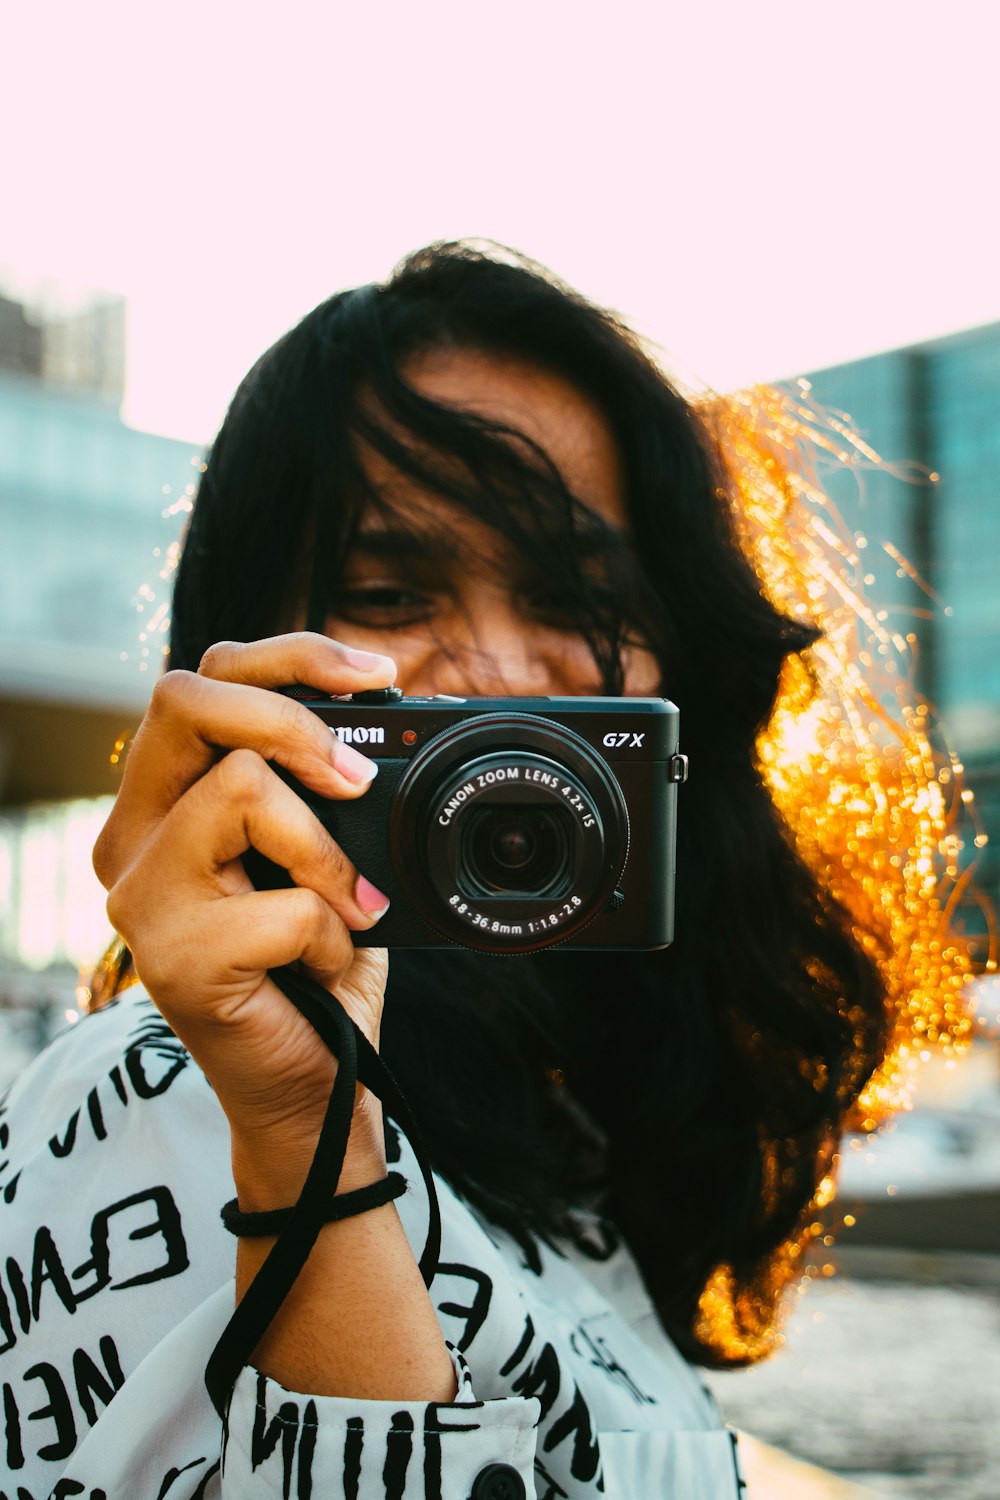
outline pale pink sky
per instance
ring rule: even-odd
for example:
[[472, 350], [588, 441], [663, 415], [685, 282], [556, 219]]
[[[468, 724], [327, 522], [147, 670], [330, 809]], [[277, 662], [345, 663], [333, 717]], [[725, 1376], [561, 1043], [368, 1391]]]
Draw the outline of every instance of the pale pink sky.
[[333, 289], [383, 275], [405, 251], [435, 238], [480, 234], [518, 245], [630, 319], [665, 348], [668, 366], [723, 388], [786, 375], [1000, 318], [996, 65], [1000, 13], [992, 3], [848, 0], [834, 7], [797, 4], [581, 4], [581, 0], [335, 4], [129, 6], [98, 2], [85, 7], [42, 3], [6, 16], [0, 262], [25, 275], [54, 274], [122, 291], [131, 298], [129, 421], [199, 441], [210, 438], [237, 381], [266, 343]]

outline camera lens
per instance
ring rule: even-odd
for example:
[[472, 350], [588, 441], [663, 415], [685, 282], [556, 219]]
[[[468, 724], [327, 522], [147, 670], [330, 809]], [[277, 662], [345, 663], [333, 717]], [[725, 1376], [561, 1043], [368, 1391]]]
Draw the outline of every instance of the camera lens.
[[574, 935], [603, 909], [624, 866], [628, 850], [628, 815], [622, 790], [605, 759], [571, 729], [538, 716], [510, 711], [465, 718], [444, 728], [410, 762], [393, 800], [388, 831], [395, 873], [416, 915], [447, 939], [488, 952], [531, 952]]
[[464, 832], [459, 860], [463, 885], [469, 894], [488, 895], [518, 894], [535, 897], [564, 895], [570, 879], [572, 828], [559, 810], [538, 806], [502, 806], [485, 808], [471, 817], [468, 831]]

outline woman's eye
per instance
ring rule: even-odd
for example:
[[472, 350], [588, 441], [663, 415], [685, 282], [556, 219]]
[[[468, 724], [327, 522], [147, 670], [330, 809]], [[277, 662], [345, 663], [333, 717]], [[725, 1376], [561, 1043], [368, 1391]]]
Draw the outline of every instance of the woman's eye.
[[377, 616], [381, 619], [416, 619], [424, 617], [431, 609], [431, 602], [427, 596], [407, 586], [386, 583], [344, 587], [336, 592], [334, 604], [335, 613], [347, 618]]

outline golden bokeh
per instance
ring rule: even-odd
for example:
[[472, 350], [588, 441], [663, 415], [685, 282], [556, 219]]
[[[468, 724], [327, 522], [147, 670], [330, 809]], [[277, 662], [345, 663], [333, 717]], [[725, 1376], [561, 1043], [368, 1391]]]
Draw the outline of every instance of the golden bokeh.
[[[958, 1055], [967, 1045], [974, 1027], [966, 987], [974, 969], [959, 910], [963, 901], [978, 900], [971, 884], [975, 851], [986, 843], [960, 763], [915, 684], [916, 638], [893, 628], [891, 611], [868, 599], [873, 554], [880, 546], [901, 576], [908, 576], [944, 612], [892, 541], [850, 531], [819, 479], [821, 467], [850, 466], [863, 484], [864, 471], [887, 469], [898, 478], [934, 484], [939, 477], [912, 465], [888, 468], [843, 415], [819, 408], [804, 380], [791, 393], [766, 386], [702, 403], [731, 483], [736, 528], [768, 599], [786, 615], [823, 631], [817, 645], [786, 660], [774, 713], [757, 746], [759, 766], [800, 857], [853, 920], [855, 937], [874, 961], [885, 983], [892, 1030], [886, 1057], [864, 1089], [847, 1124], [867, 1134], [910, 1105], [919, 1068], [935, 1054]], [[806, 1253], [814, 1240], [829, 1244], [831, 1223], [816, 1217], [835, 1197], [837, 1154], [831, 1153], [832, 1171], [823, 1175], [800, 1232], [750, 1281], [736, 1277], [732, 1266], [718, 1266], [701, 1298], [699, 1335], [726, 1362], [743, 1363], [762, 1357], [781, 1341], [777, 1306], [790, 1286], [833, 1271], [829, 1262], [810, 1270]], [[993, 915], [981, 904], [990, 939], [985, 969], [996, 968]], [[850, 996], [843, 997], [843, 1015], [852, 1021]]]

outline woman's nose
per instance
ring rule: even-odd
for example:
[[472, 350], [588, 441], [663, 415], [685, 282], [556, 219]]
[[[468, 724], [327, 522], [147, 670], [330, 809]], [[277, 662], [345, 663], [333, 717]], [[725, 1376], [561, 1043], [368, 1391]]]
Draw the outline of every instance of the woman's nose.
[[514, 601], [500, 603], [483, 599], [467, 612], [461, 624], [443, 634], [430, 663], [434, 692], [476, 696], [542, 696], [567, 690], [557, 679], [557, 673], [551, 658], [541, 647], [538, 630], [520, 614]]
[[443, 645], [436, 665], [437, 691], [478, 696], [544, 696], [554, 690], [552, 675], [544, 659], [535, 654], [530, 640], [513, 634], [465, 643], [454, 641]]

